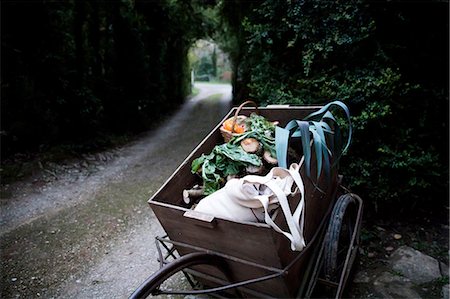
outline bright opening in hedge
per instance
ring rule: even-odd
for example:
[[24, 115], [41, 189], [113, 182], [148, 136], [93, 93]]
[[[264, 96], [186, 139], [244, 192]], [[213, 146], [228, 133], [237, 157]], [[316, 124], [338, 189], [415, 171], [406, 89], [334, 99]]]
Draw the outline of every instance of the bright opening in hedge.
[[230, 83], [232, 74], [231, 69], [231, 65], [229, 57], [214, 41], [210, 40], [199, 39], [193, 44], [188, 53], [188, 57], [192, 81], [209, 82]]

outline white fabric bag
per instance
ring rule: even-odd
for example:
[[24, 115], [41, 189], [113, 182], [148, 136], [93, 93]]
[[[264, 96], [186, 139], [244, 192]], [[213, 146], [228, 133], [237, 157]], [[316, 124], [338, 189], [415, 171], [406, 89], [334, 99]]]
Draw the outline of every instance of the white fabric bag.
[[[304, 222], [304, 185], [299, 173], [300, 165], [293, 162], [289, 169], [278, 167], [274, 167], [266, 176], [248, 175], [242, 178], [229, 180], [223, 188], [217, 191], [201, 200], [194, 210], [220, 218], [236, 221], [247, 221], [254, 222], [263, 220], [274, 229], [278, 232], [286, 236], [291, 242], [291, 250], [300, 251], [305, 247], [305, 241], [303, 236]], [[280, 206], [288, 224], [289, 232], [284, 231], [279, 228], [270, 217], [270, 212], [278, 206]], [[288, 196], [297, 194], [300, 193], [300, 200], [293, 214], [289, 206]], [[293, 190], [294, 182], [296, 186]]]

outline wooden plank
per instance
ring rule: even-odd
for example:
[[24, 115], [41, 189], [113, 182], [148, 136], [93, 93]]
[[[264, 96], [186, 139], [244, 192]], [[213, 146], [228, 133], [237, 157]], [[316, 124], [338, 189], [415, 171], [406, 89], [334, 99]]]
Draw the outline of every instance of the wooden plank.
[[[317, 231], [321, 222], [329, 208], [334, 202], [334, 198], [337, 186], [337, 171], [332, 171], [330, 175], [330, 184], [325, 176], [323, 168], [321, 176], [317, 182], [311, 183], [310, 179], [306, 176], [304, 164], [301, 169], [301, 174], [305, 184], [305, 227], [304, 234], [307, 247], [317, 245], [310, 243], [313, 236]], [[285, 279], [287, 285], [290, 293], [294, 295], [300, 282], [299, 280], [312, 252], [306, 252], [302, 258], [292, 265], [288, 274]], [[283, 248], [290, 248], [290, 244], [288, 240], [279, 234], [274, 234], [274, 239], [277, 239], [279, 257], [281, 262], [284, 267], [288, 266], [297, 256], [298, 253], [288, 250], [283, 250]], [[283, 217], [279, 217], [274, 221], [283, 229], [287, 229], [287, 223], [283, 221]], [[291, 211], [297, 207], [300, 198], [298, 196], [290, 200]], [[317, 164], [314, 158], [311, 161], [311, 173], [315, 179], [314, 175], [317, 169]], [[312, 157], [315, 157], [314, 149], [312, 149]], [[316, 240], [317, 243], [323, 240]], [[314, 184], [321, 189], [317, 189]]]
[[267, 225], [256, 225], [252, 223], [240, 223], [217, 218], [215, 226], [213, 228], [205, 226], [200, 220], [182, 216], [186, 211], [152, 203], [152, 208], [161, 224], [171, 240], [185, 243], [240, 258], [270, 267], [281, 268], [277, 253], [272, 237], [272, 229]]

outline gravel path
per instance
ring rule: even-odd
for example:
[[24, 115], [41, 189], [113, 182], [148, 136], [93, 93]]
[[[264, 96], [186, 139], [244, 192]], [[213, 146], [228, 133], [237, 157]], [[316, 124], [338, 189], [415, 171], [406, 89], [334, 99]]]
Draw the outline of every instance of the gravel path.
[[200, 93], [190, 100], [159, 128], [144, 135], [136, 141], [121, 148], [61, 164], [42, 165], [41, 173], [22, 181], [2, 187], [0, 230], [1, 268], [1, 298], [126, 298], [148, 276], [158, 268], [153, 238], [162, 232], [159, 224], [146, 202], [192, 150], [230, 109], [231, 87], [227, 85], [199, 84]]

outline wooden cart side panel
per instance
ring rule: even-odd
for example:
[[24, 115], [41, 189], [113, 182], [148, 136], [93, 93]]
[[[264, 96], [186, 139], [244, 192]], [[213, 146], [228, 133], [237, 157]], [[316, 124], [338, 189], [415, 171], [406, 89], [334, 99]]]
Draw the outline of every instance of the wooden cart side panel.
[[266, 225], [248, 223], [241, 223], [215, 218], [213, 227], [208, 227], [200, 220], [188, 218], [183, 215], [185, 210], [159, 204], [156, 202], [149, 202], [153, 210], [161, 224], [171, 240], [180, 242], [203, 248], [257, 263], [263, 265], [281, 269], [281, 265], [277, 253], [277, 249], [273, 241], [272, 234], [272, 229]]
[[[296, 292], [299, 284], [297, 274], [305, 272], [306, 263], [309, 259], [312, 253], [312, 250], [316, 250], [316, 245], [323, 240], [317, 240], [313, 243], [311, 242], [314, 235], [317, 231], [329, 208], [334, 202], [334, 198], [337, 187], [337, 175], [332, 180], [332, 184], [326, 189], [323, 190], [327, 192], [324, 194], [314, 188], [312, 184], [306, 188], [306, 194], [314, 194], [306, 197], [305, 216], [305, 238], [307, 246], [312, 246], [311, 251], [305, 253], [300, 260], [291, 266], [289, 273], [286, 278], [286, 282], [290, 292]], [[279, 255], [283, 265], [286, 265], [294, 260], [296, 256], [296, 253], [291, 251], [284, 255]], [[319, 184], [323, 189], [326, 185], [322, 184]], [[280, 243], [284, 243], [287, 241], [282, 239]], [[281, 244], [281, 246], [287, 246], [290, 244]], [[325, 226], [329, 225], [326, 221]]]
[[155, 194], [148, 202], [155, 201], [168, 203], [179, 206], [187, 207], [183, 200], [182, 193], [184, 189], [191, 189], [196, 184], [201, 184], [201, 178], [191, 172], [191, 165], [193, 160], [199, 157], [204, 153], [209, 153], [215, 145], [219, 143], [222, 138], [219, 131], [217, 129], [211, 134], [187, 157], [173, 174]]
[[185, 159], [154, 195], [150, 198], [148, 202], [155, 201], [163, 202], [182, 206], [186, 206], [182, 199], [182, 191], [185, 189], [190, 189], [194, 185], [201, 182], [200, 178], [191, 173], [191, 164], [194, 159], [200, 157], [203, 153], [208, 154], [217, 144], [224, 143], [219, 129], [224, 120], [230, 117], [235, 109], [234, 107], [214, 128], [197, 146]]
[[[304, 196], [305, 205], [304, 210], [304, 236], [307, 247], [316, 232], [324, 216], [333, 200], [333, 196], [337, 185], [337, 170], [332, 168], [329, 179], [324, 176], [324, 168], [318, 181], [314, 177], [317, 172], [317, 164], [316, 159], [311, 159], [311, 173], [313, 177], [314, 183], [307, 177], [305, 169], [305, 162], [302, 166], [300, 170], [305, 189]], [[283, 266], [287, 266], [290, 262], [296, 256], [296, 252], [288, 251], [290, 252], [285, 252], [280, 249], [285, 248], [290, 248], [289, 240], [282, 235], [277, 233], [274, 230], [274, 237], [278, 247], [283, 254], [281, 258]], [[288, 228], [284, 215], [280, 213], [275, 219], [275, 223], [281, 228], [286, 231]], [[299, 194], [289, 197], [290, 210], [294, 212], [298, 205], [300, 200], [300, 196]], [[313, 147], [312, 149], [311, 156], [315, 158], [315, 152]]]
[[[305, 188], [305, 206], [304, 210], [305, 216], [305, 220], [304, 235], [307, 248], [310, 247], [314, 248], [320, 240], [316, 240], [314, 244], [310, 242], [317, 231], [330, 206], [334, 202], [338, 179], [336, 169], [332, 169], [329, 180], [324, 174], [324, 169], [322, 169], [322, 173], [318, 181], [312, 183], [310, 179], [306, 177], [304, 164], [301, 169], [301, 176], [304, 182]], [[284, 268], [292, 263], [300, 253], [290, 250], [290, 241], [282, 235], [273, 231], [274, 238], [281, 263]], [[299, 284], [299, 279], [298, 275], [304, 271], [306, 262], [311, 254], [311, 252], [306, 252], [295, 264], [291, 265], [288, 274], [285, 279], [290, 293], [295, 293]], [[289, 197], [291, 211], [294, 211], [298, 204], [301, 196]], [[274, 220], [283, 230], [287, 230], [287, 225], [282, 214]], [[311, 159], [311, 174], [315, 175], [317, 168], [317, 163], [316, 159]], [[310, 156], [315, 157], [314, 147]], [[320, 188], [320, 190], [315, 187], [314, 184]]]

